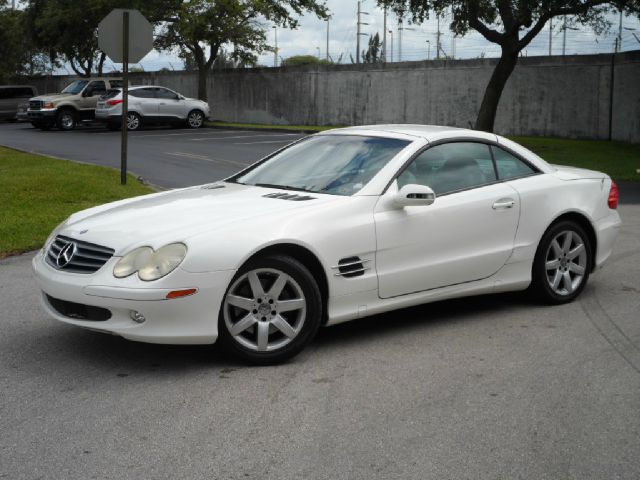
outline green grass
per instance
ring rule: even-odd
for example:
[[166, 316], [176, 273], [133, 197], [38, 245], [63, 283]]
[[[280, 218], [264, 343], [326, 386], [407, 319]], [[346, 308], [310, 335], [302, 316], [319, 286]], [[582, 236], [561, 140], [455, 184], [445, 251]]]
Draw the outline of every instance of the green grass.
[[591, 169], [601, 171], [606, 173], [616, 180], [640, 181], [640, 173], [636, 170], [640, 169], [640, 144], [634, 144], [619, 142], [612, 142], [600, 140], [581, 140], [541, 137], [525, 137], [519, 136], [510, 138], [528, 148], [550, 163]]
[[23, 153], [0, 146], [0, 258], [40, 248], [54, 227], [74, 212], [97, 205], [129, 197], [150, 193], [152, 189], [139, 183], [133, 176], [129, 175], [126, 187], [120, 185], [119, 172], [109, 168], [87, 165], [30, 154]]
[[262, 129], [309, 132], [318, 132], [328, 130], [335, 128], [340, 128], [337, 126], [330, 126], [286, 125], [250, 124], [252, 123], [237, 123], [229, 122], [216, 121], [212, 122], [206, 122], [207, 126], [214, 127], [224, 127], [255, 129], [257, 130]]

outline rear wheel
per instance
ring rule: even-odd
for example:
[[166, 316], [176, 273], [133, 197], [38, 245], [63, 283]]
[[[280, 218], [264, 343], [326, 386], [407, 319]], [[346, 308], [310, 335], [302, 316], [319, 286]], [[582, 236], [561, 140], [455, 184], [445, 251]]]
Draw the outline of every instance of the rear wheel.
[[192, 110], [187, 117], [187, 127], [196, 129], [202, 127], [204, 120], [204, 115], [202, 111], [198, 110]]
[[284, 361], [299, 353], [314, 337], [320, 325], [322, 314], [322, 305], [320, 291], [313, 277], [304, 265], [290, 257], [277, 255], [255, 260], [242, 267], [235, 276], [224, 298], [219, 319], [220, 340], [235, 354], [244, 360], [256, 364], [272, 364]]
[[540, 299], [549, 304], [558, 304], [570, 302], [578, 296], [584, 288], [588, 280], [592, 266], [592, 248], [589, 238], [582, 227], [573, 221], [562, 221], [549, 228], [540, 242], [533, 265], [531, 291]]
[[56, 120], [56, 124], [59, 129], [66, 131], [72, 130], [76, 127], [77, 121], [75, 112], [71, 110], [63, 110], [57, 113]]
[[142, 121], [140, 116], [137, 113], [133, 112], [128, 112], [127, 115], [127, 129], [130, 131], [135, 131], [140, 129], [142, 125]]

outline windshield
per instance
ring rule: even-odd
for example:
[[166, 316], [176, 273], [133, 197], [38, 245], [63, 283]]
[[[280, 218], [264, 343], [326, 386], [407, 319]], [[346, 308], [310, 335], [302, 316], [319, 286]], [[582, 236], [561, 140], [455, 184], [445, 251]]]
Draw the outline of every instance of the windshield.
[[75, 94], [77, 94], [81, 92], [86, 85], [87, 85], [88, 81], [84, 80], [78, 80], [73, 82], [66, 87], [62, 90], [62, 93]]
[[361, 189], [396, 155], [411, 142], [389, 138], [348, 135], [321, 135], [308, 138], [287, 148], [244, 174], [233, 178], [236, 182], [244, 184], [340, 195], [352, 195]]

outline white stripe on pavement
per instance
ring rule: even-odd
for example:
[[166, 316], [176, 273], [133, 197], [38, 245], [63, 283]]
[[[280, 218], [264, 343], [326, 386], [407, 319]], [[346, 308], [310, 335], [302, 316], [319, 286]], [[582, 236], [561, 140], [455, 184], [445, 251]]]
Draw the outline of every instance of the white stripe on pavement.
[[237, 162], [232, 160], [218, 159], [190, 153], [182, 152], [164, 152], [168, 155], [183, 157], [194, 159], [207, 161], [215, 163], [225, 163], [237, 166], [245, 167], [249, 165], [240, 162]]

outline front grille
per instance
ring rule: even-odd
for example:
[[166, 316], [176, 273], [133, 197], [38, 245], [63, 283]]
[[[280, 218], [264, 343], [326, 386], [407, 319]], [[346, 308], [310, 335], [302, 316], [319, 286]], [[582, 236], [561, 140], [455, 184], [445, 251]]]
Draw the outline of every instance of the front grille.
[[29, 109], [34, 110], [41, 110], [43, 103], [41, 100], [30, 100], [29, 103]]
[[[73, 239], [65, 236], [59, 235], [54, 240], [48, 250], [46, 256], [46, 260], [50, 265], [59, 270], [76, 273], [88, 274], [93, 273], [100, 269], [113, 255], [115, 251], [110, 248], [86, 242]], [[62, 249], [67, 249], [66, 254], [61, 256]]]
[[71, 319], [90, 321], [105, 321], [110, 319], [112, 315], [108, 309], [71, 302], [54, 298], [46, 294], [47, 303], [57, 312], [62, 315]]

